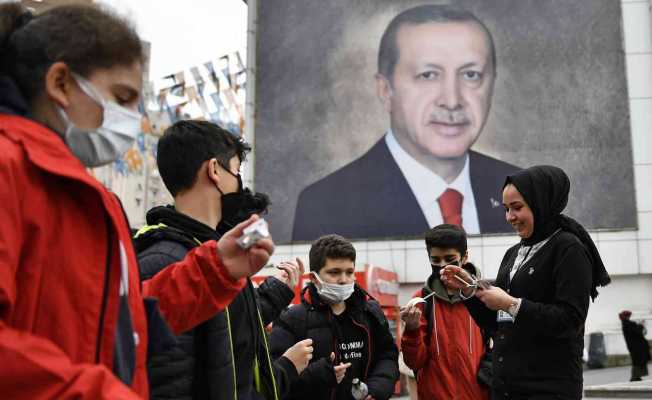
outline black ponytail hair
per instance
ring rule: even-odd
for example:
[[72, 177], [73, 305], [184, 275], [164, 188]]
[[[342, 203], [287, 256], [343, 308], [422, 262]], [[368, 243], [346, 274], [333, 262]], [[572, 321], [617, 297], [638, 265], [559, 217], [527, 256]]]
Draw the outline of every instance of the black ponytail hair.
[[96, 69], [109, 68], [119, 65], [129, 66], [136, 62], [144, 62], [143, 46], [135, 30], [131, 24], [112, 12], [95, 5], [69, 5], [52, 8], [39, 15], [34, 16], [19, 2], [0, 4], [0, 74], [10, 77], [18, 87], [26, 100], [30, 101], [43, 91], [45, 75], [50, 66], [56, 62], [64, 62], [75, 72], [87, 78]]

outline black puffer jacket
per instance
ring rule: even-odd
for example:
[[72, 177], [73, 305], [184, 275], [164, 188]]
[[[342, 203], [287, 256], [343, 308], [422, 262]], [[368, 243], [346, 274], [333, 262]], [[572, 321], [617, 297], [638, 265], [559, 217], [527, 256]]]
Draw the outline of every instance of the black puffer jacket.
[[[276, 387], [277, 398], [281, 398], [297, 375], [293, 364], [284, 357], [272, 363], [267, 350], [267, 339], [261, 324], [271, 323], [291, 301], [295, 294], [285, 284], [274, 278], [268, 278], [255, 290], [250, 281], [224, 312], [219, 313], [207, 321], [178, 337], [178, 345], [162, 354], [153, 355], [147, 360], [152, 399], [275, 399], [272, 388]], [[147, 280], [167, 266], [184, 258], [190, 249], [205, 241], [219, 239], [216, 231], [201, 223], [177, 212], [172, 206], [153, 208], [147, 215], [148, 226], [140, 230], [135, 239], [142, 279]], [[262, 390], [266, 395], [259, 395], [254, 387], [254, 356], [259, 360]]]
[[[313, 339], [313, 359], [292, 387], [289, 399], [304, 400], [304, 399], [321, 400], [335, 399], [337, 384], [332, 364], [329, 358], [331, 352], [337, 353], [335, 335], [333, 331], [332, 311], [329, 306], [321, 301], [313, 284], [309, 283], [303, 291], [301, 304], [290, 306], [274, 324], [270, 341], [272, 356], [277, 358], [288, 348], [296, 342], [308, 338]], [[356, 285], [354, 293], [346, 302], [347, 311], [356, 322], [365, 327], [370, 342], [366, 373], [362, 380], [368, 385], [369, 393], [377, 400], [386, 400], [392, 395], [395, 382], [399, 379], [398, 360], [398, 349], [390, 332], [387, 321], [379, 304]]]

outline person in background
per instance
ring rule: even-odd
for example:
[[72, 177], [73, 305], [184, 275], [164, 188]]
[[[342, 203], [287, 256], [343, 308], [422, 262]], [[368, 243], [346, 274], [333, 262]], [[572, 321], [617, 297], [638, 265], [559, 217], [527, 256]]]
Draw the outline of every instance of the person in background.
[[137, 111], [142, 84], [143, 48], [134, 28], [111, 12], [92, 5], [57, 6], [35, 17], [18, 3], [0, 3], [0, 183], [0, 367], [0, 392], [3, 399], [149, 399], [149, 389], [146, 372], [146, 356], [167, 340], [166, 322], [175, 333], [186, 331], [224, 309], [246, 284], [246, 278], [264, 267], [274, 249], [272, 238], [262, 239], [245, 252], [236, 243], [244, 228], [259, 219], [254, 215], [217, 240], [208, 241], [142, 285], [127, 219], [117, 198], [88, 173], [87, 168], [110, 164], [131, 147], [140, 129], [140, 115]]
[[[153, 357], [148, 363], [148, 373], [152, 390], [152, 399], [164, 399], [172, 397], [176, 399], [274, 399], [282, 397], [308, 362], [312, 348], [308, 345], [294, 345], [281, 357], [272, 363], [269, 354], [264, 327], [277, 318], [293, 299], [295, 287], [303, 271], [297, 263], [282, 263], [284, 281], [269, 276], [256, 290], [249, 279], [244, 288], [227, 308], [178, 338], [179, 345], [167, 352]], [[235, 135], [213, 123], [205, 121], [180, 121], [167, 128], [157, 144], [157, 165], [161, 178], [174, 198], [174, 205], [155, 207], [147, 212], [147, 225], [136, 234], [135, 241], [143, 281], [147, 282], [167, 267], [184, 258], [189, 251], [207, 241], [220, 239], [227, 229], [247, 219], [252, 215], [265, 212], [269, 203], [267, 196], [243, 188], [239, 169], [251, 147]], [[261, 377], [256, 383], [253, 376]]]
[[[499, 269], [494, 286], [476, 290], [466, 286], [475, 282], [463, 268], [450, 265], [442, 269], [442, 280], [449, 288], [460, 290], [465, 297], [470, 298], [465, 304], [478, 325], [493, 332], [493, 370], [492, 399], [581, 399], [583, 386], [582, 353], [584, 346], [584, 328], [590, 300], [598, 296], [597, 287], [608, 284], [610, 279], [595, 245], [587, 232], [579, 223], [562, 213], [567, 204], [571, 181], [562, 169], [552, 166], [534, 166], [507, 177], [503, 187], [503, 201], [506, 219], [522, 240], [507, 250]], [[459, 281], [454, 275], [464, 280], [466, 284]]]
[[279, 357], [298, 340], [312, 339], [314, 351], [312, 359], [292, 388], [289, 399], [302, 399], [325, 400], [329, 399], [352, 400], [352, 381], [356, 378], [368, 385], [366, 400], [386, 400], [391, 396], [399, 376], [398, 365], [398, 351], [383, 312], [378, 302], [374, 300], [356, 284], [354, 275], [356, 254], [354, 247], [349, 241], [338, 235], [328, 235], [320, 238], [312, 244], [309, 252], [311, 276], [311, 281], [302, 291], [300, 304], [294, 305], [282, 313], [280, 318], [274, 323], [270, 341], [273, 357]]
[[641, 381], [642, 377], [648, 375], [648, 364], [651, 360], [649, 343], [645, 337], [647, 332], [644, 325], [635, 322], [631, 320], [632, 311], [625, 310], [618, 314], [622, 324], [622, 329], [627, 348], [630, 354], [632, 363], [631, 376], [630, 381]]
[[468, 262], [467, 240], [465, 231], [459, 225], [443, 224], [435, 227], [426, 232], [425, 239], [426, 249], [429, 255], [432, 271], [423, 288], [415, 293], [414, 297], [428, 297], [425, 303], [416, 303], [401, 310], [401, 317], [405, 322], [405, 330], [400, 343], [406, 365], [416, 372], [417, 386], [420, 399], [431, 399], [489, 400], [489, 393], [486, 387], [481, 385], [477, 378], [480, 362], [486, 350], [482, 332], [473, 320], [465, 306], [460, 291], [445, 287], [440, 278], [440, 271], [447, 265], [458, 265], [476, 276], [480, 275], [475, 266]]

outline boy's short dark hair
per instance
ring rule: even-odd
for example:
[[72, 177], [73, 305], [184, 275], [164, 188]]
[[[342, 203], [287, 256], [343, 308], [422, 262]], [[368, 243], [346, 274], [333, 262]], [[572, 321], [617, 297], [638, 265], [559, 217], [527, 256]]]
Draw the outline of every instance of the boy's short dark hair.
[[309, 253], [309, 262], [311, 271], [318, 272], [325, 266], [327, 258], [330, 259], [347, 259], [355, 263], [356, 257], [356, 251], [350, 241], [339, 235], [333, 234], [323, 236], [316, 240], [311, 246]]
[[242, 163], [251, 147], [238, 136], [211, 122], [194, 120], [182, 120], [167, 128], [158, 143], [157, 152], [157, 163], [160, 175], [169, 192], [174, 196], [185, 190], [190, 188], [195, 184], [200, 167], [207, 159], [216, 158], [222, 167], [228, 169], [230, 159], [237, 155]]
[[436, 226], [426, 232], [425, 237], [426, 248], [429, 254], [432, 248], [452, 249], [451, 248], [458, 250], [463, 257], [467, 250], [467, 240], [466, 233], [463, 228], [458, 225], [448, 224], [442, 224], [437, 226]]

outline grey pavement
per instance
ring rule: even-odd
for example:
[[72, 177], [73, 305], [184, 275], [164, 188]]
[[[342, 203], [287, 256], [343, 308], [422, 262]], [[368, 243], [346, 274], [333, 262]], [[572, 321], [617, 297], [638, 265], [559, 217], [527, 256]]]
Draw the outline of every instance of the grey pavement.
[[[631, 369], [630, 365], [625, 367], [620, 367], [588, 370], [584, 371], [584, 386], [588, 386], [629, 381]], [[398, 397], [394, 397], [393, 399], [400, 400], [409, 400], [409, 396], [402, 396]], [[589, 398], [592, 400], [611, 400], [615, 398]], [[643, 379], [652, 381], [652, 378], [649, 376]]]

